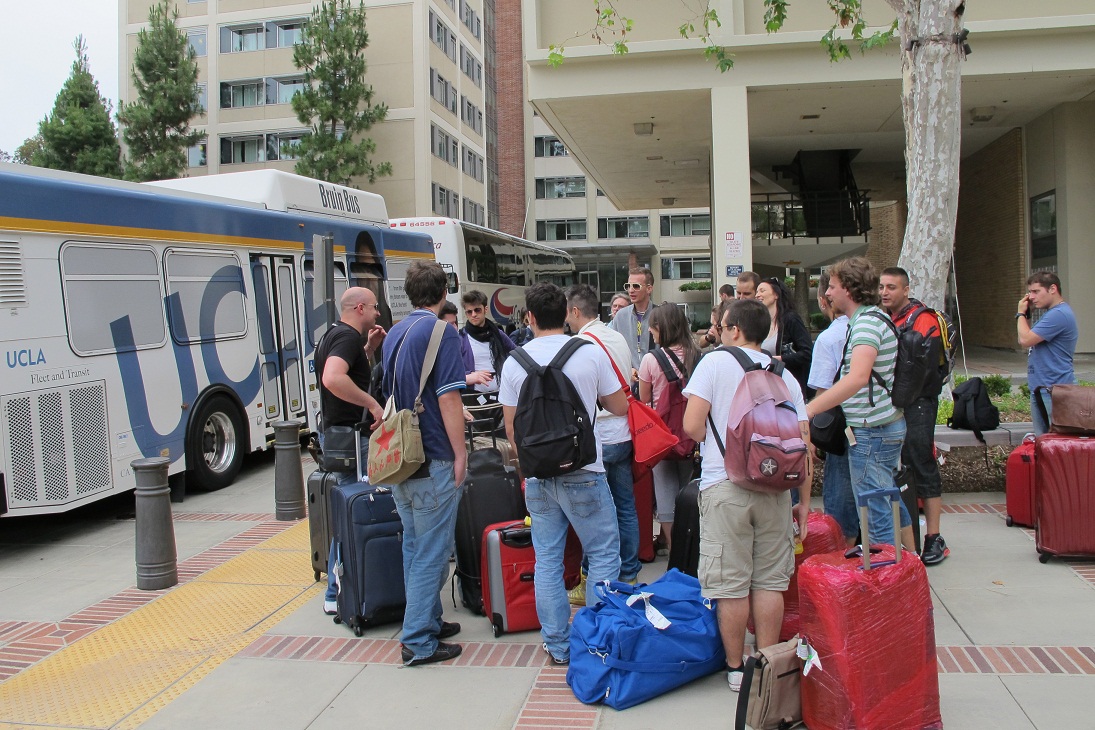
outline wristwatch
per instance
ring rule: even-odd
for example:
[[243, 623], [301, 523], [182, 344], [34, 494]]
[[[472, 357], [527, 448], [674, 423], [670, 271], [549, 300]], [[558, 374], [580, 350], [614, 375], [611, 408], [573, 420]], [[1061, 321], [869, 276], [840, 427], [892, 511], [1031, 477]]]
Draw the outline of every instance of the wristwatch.
[[1017, 312], [1015, 316], [1016, 321], [1020, 318], [1025, 318], [1029, 319], [1030, 315], [1029, 312]]

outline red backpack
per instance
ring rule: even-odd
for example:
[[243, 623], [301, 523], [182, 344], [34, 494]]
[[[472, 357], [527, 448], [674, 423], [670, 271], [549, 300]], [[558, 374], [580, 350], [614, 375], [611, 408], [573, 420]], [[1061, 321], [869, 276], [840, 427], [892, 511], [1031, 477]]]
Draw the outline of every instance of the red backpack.
[[802, 486], [807, 481], [807, 446], [801, 437], [798, 415], [782, 375], [784, 368], [782, 361], [772, 360], [766, 368], [755, 362], [739, 348], [716, 348], [731, 353], [745, 372], [733, 398], [725, 431], [726, 439], [725, 448], [709, 412], [708, 419], [723, 457], [728, 479], [739, 486], [760, 492], [777, 493]]
[[[667, 384], [661, 396], [654, 404], [655, 411], [669, 429], [678, 439], [678, 443], [665, 456], [665, 460], [685, 460], [693, 457], [696, 444], [685, 432], [683, 425], [684, 414], [687, 406], [687, 399], [683, 394], [683, 390], [687, 383], [688, 374], [683, 364], [672, 350], [665, 348], [657, 348], [650, 351], [654, 356], [665, 376]], [[670, 363], [670, 358], [677, 367], [676, 371]]]

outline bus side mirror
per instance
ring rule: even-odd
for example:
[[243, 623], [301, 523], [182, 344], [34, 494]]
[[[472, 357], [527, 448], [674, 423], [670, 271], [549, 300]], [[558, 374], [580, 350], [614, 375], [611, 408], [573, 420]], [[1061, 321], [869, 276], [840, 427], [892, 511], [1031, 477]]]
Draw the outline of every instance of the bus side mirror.
[[450, 272], [446, 274], [447, 282], [448, 280], [447, 289], [449, 294], [454, 294], [458, 292], [459, 282], [458, 275], [454, 272]]

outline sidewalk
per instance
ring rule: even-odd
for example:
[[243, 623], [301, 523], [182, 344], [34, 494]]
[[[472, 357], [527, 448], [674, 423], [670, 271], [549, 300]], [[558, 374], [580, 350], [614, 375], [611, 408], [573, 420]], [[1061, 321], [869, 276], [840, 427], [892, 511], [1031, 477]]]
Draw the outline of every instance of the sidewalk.
[[[674, 728], [684, 719], [699, 727], [727, 727], [734, 700], [721, 673], [625, 712], [577, 704], [564, 682], [565, 671], [546, 666], [537, 632], [492, 638], [488, 621], [455, 607], [445, 590], [446, 619], [461, 622], [464, 653], [456, 662], [409, 669], [399, 666], [397, 625], [373, 629], [360, 639], [321, 613], [322, 585], [312, 581], [306, 524], [273, 521], [273, 457], [252, 458], [237, 484], [218, 493], [193, 495], [174, 507], [181, 583], [173, 589], [149, 593], [133, 589], [133, 520], [123, 512], [133, 504], [122, 499], [62, 518], [3, 521], [0, 529], [0, 727], [174, 728], [185, 727], [285, 729], [431, 727], [462, 728]], [[1030, 531], [1004, 527], [1001, 494], [945, 495], [944, 527], [953, 556], [929, 570], [934, 600], [943, 718], [947, 728], [996, 730], [1094, 728], [1089, 699], [1095, 688], [1095, 563], [1038, 562]], [[641, 579], [651, 582], [664, 571], [665, 558], [644, 567]]]

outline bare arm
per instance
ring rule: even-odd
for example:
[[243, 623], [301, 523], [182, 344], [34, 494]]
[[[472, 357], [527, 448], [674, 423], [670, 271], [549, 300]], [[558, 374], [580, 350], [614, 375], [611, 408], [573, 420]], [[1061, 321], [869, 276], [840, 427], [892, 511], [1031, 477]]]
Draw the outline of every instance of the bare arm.
[[862, 388], [866, 386], [871, 376], [871, 371], [877, 357], [877, 350], [869, 345], [861, 344], [854, 347], [852, 351], [850, 372], [838, 380], [832, 387], [816, 397], [807, 406], [807, 413], [809, 417], [841, 404]]
[[652, 383], [644, 381], [640, 377], [639, 382], [639, 397], [640, 401], [647, 404], [652, 403]]
[[1032, 347], [1044, 341], [1044, 338], [1032, 331], [1029, 318], [1030, 304], [1028, 297], [1024, 296], [1018, 303], [1018, 313], [1028, 315], [1016, 318], [1018, 338], [1018, 342], [1021, 347], [1028, 348]]
[[706, 422], [711, 406], [710, 402], [696, 395], [689, 395], [683, 421], [683, 426], [686, 434], [695, 441], [702, 442], [706, 439]]
[[617, 416], [623, 416], [627, 414], [628, 406], [627, 392], [622, 388], [608, 397], [602, 397], [600, 400], [601, 405], [604, 409]]
[[513, 406], [507, 406], [503, 405], [503, 415], [506, 435], [511, 447], [512, 453], [517, 453], [513, 422], [516, 408]]
[[465, 430], [463, 412], [463, 404], [458, 390], [450, 390], [439, 396], [438, 403], [447, 436], [454, 453], [454, 468], [455, 482], [458, 487], [463, 484], [466, 475], [467, 455], [464, 443]]
[[374, 419], [374, 430], [383, 419], [383, 409], [377, 401], [366, 392], [358, 387], [348, 375], [349, 364], [340, 357], [332, 355], [327, 360], [323, 369], [322, 385], [330, 393], [341, 400], [361, 406], [369, 411]]

